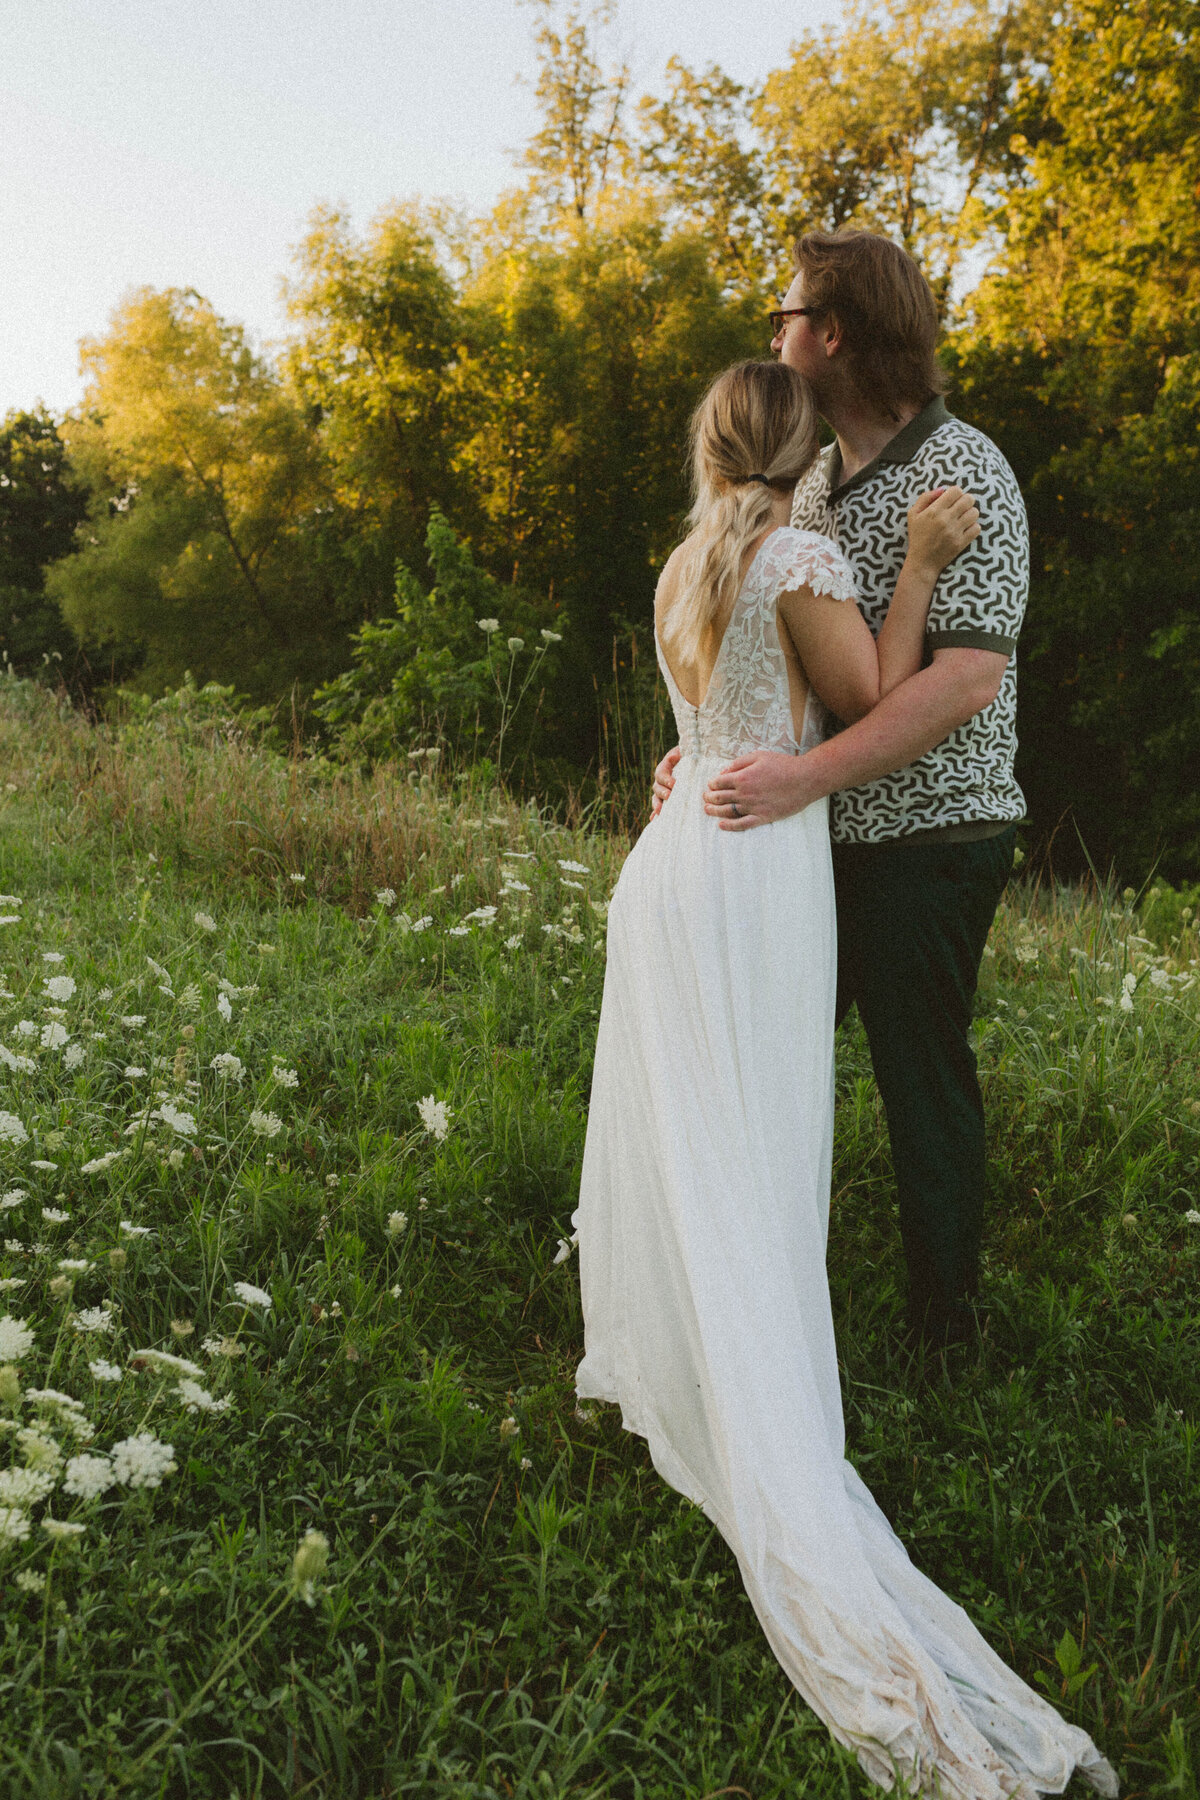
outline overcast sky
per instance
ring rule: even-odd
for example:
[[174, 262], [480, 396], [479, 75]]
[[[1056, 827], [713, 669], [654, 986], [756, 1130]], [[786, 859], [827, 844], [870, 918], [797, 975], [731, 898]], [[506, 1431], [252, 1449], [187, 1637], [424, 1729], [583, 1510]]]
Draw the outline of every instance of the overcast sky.
[[[484, 206], [514, 179], [509, 156], [534, 130], [532, 14], [512, 0], [0, 0], [0, 412], [38, 400], [62, 411], [79, 398], [77, 340], [103, 330], [114, 304], [131, 286], [192, 286], [267, 342], [283, 329], [276, 289], [311, 208], [320, 200], [346, 205], [359, 226], [389, 199], [424, 194]], [[755, 79], [780, 63], [802, 30], [839, 16], [835, 0], [623, 0], [613, 43], [633, 61], [636, 93], [658, 87], [671, 53], [696, 66], [714, 60], [739, 79]]]

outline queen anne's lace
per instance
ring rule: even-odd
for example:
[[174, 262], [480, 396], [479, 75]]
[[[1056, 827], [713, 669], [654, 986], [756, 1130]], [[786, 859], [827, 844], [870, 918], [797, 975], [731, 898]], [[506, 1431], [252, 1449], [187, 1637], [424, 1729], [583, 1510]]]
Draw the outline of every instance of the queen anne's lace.
[[794, 733], [786, 662], [779, 638], [777, 611], [779, 595], [805, 586], [843, 602], [855, 598], [854, 577], [847, 562], [830, 538], [784, 526], [768, 536], [753, 560], [733, 608], [703, 701], [697, 709], [682, 696], [657, 642], [658, 659], [670, 692], [683, 753], [732, 759], [759, 749], [801, 754], [822, 740], [826, 715], [816, 695], [810, 692], [799, 742]]

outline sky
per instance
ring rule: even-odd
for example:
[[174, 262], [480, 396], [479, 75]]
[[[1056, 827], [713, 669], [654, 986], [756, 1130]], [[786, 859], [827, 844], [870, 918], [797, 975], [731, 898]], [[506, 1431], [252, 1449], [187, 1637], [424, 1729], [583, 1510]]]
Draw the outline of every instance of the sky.
[[[284, 331], [278, 287], [313, 206], [325, 201], [347, 208], [358, 227], [389, 201], [424, 194], [484, 208], [515, 179], [511, 157], [536, 129], [531, 10], [511, 0], [0, 0], [0, 413], [41, 400], [58, 413], [79, 400], [78, 341], [102, 332], [115, 305], [131, 287], [194, 287], [266, 345]], [[714, 61], [740, 80], [754, 81], [785, 59], [790, 41], [840, 14], [835, 0], [621, 0], [609, 42], [633, 65], [635, 94], [660, 88], [670, 54], [696, 67]]]

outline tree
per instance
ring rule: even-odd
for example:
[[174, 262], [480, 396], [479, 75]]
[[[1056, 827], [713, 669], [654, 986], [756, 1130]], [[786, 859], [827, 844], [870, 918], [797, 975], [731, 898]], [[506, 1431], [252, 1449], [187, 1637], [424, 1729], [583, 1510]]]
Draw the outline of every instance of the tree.
[[562, 213], [579, 225], [591, 219], [627, 149], [622, 123], [630, 76], [626, 64], [605, 73], [594, 44], [598, 32], [613, 20], [616, 0], [600, 0], [585, 13], [574, 5], [568, 6], [561, 28], [556, 24], [557, 0], [526, 0], [539, 14], [533, 33], [540, 67], [535, 91], [543, 122], [521, 157], [521, 164], [532, 171], [534, 191], [548, 207], [551, 219]]
[[138, 291], [117, 310], [108, 334], [81, 347], [87, 386], [82, 413], [62, 426], [74, 467], [90, 491], [89, 512], [74, 553], [52, 566], [46, 586], [83, 643], [142, 653], [141, 681], [148, 686], [175, 685], [189, 668], [201, 679], [231, 679], [257, 696], [279, 693], [293, 681], [311, 682], [345, 655], [344, 575], [326, 530], [327, 499], [311, 434], [272, 371], [250, 349], [240, 328], [224, 321], [194, 291]]
[[0, 426], [0, 654], [22, 676], [41, 672], [50, 664], [73, 684], [79, 679], [78, 648], [56, 602], [45, 593], [45, 568], [72, 550], [75, 530], [86, 514], [85, 496], [72, 477], [64, 444], [53, 419], [43, 408], [9, 413]]

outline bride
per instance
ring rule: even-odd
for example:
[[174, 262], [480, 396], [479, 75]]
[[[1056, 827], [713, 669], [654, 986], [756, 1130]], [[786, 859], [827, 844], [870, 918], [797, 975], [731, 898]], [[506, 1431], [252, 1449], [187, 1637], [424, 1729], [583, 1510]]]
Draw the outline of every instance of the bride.
[[730, 1544], [769, 1644], [798, 1690], [874, 1781], [889, 1788], [899, 1774], [923, 1793], [965, 1800], [1061, 1791], [1077, 1768], [1102, 1794], [1116, 1794], [1116, 1776], [1084, 1732], [1067, 1723], [998, 1658], [959, 1608], [916, 1569], [844, 1453], [844, 1431], [825, 1261], [831, 1168], [836, 934], [826, 801], [751, 833], [726, 833], [704, 812], [703, 791], [714, 771], [755, 748], [802, 755], [825, 734], [825, 709], [850, 722], [920, 667], [925, 616], [938, 574], [979, 532], [973, 503], [955, 487], [922, 496], [911, 510], [909, 552], [877, 646], [856, 608], [851, 569], [830, 539], [788, 527], [792, 489], [817, 454], [816, 414], [803, 378], [781, 363], [748, 362], [717, 378], [693, 420], [694, 528], [663, 569], [656, 599], [657, 648], [683, 747], [671, 796], [627, 858], [609, 910], [607, 967], [577, 1226], [586, 1335], [578, 1396], [620, 1404], [625, 1427], [644, 1436], [661, 1476], [704, 1510]]

